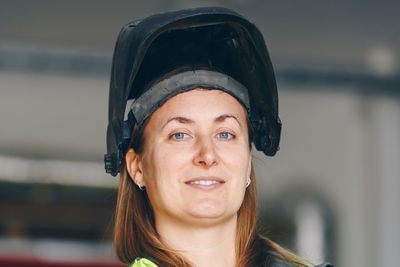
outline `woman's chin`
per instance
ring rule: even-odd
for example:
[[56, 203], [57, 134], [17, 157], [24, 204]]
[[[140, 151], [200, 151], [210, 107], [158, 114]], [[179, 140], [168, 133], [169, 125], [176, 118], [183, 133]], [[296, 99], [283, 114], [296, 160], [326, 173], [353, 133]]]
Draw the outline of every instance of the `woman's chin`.
[[222, 205], [222, 204], [211, 201], [207, 201], [202, 203], [198, 203], [195, 207], [191, 207], [188, 211], [188, 215], [195, 220], [203, 222], [215, 223], [220, 221], [224, 221], [236, 215], [237, 211], [234, 210], [226, 205]]

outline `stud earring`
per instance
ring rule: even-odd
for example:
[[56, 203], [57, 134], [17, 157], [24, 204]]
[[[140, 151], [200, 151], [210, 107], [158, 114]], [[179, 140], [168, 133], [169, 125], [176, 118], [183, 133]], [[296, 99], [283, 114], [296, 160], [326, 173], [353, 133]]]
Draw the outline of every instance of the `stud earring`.
[[250, 177], [247, 177], [246, 185], [246, 189], [251, 183], [251, 181]]
[[138, 188], [142, 191], [146, 190], [145, 189], [145, 187], [142, 187], [140, 182], [138, 180], [137, 184]]

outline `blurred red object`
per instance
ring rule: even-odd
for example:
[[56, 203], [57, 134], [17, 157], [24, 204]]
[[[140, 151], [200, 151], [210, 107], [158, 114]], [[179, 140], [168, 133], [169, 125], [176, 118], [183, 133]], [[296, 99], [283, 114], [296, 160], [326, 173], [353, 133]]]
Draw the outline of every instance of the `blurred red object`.
[[71, 261], [51, 261], [47, 260], [39, 259], [35, 257], [24, 256], [10, 255], [4, 255], [0, 254], [0, 266], [3, 267], [121, 267], [126, 265], [120, 263], [116, 261], [107, 261], [107, 262], [95, 260], [91, 261], [74, 261], [72, 258]]

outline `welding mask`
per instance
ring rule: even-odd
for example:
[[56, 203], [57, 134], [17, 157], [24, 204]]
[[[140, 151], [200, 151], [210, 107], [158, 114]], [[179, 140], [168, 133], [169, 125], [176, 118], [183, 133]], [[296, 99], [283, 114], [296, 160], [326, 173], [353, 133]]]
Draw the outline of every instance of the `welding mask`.
[[[206, 7], [158, 14], [126, 24], [119, 33], [114, 52], [112, 66], [109, 96], [109, 105], [107, 135], [107, 153], [104, 158], [106, 172], [114, 176], [120, 171], [121, 165], [129, 143], [134, 125], [142, 127], [147, 118], [159, 107], [170, 98], [180, 93], [197, 88], [222, 90], [232, 95], [246, 108], [254, 134], [254, 144], [257, 150], [263, 151], [267, 156], [274, 156], [279, 146], [281, 124], [278, 114], [278, 97], [274, 72], [264, 39], [257, 27], [236, 12], [221, 7]], [[128, 101], [133, 103], [127, 108]]]

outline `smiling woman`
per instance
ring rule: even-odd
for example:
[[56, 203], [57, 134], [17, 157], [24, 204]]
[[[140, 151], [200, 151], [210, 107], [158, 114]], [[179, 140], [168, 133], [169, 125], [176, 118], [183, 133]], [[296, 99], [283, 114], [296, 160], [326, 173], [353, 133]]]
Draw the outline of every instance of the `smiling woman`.
[[[107, 136], [106, 170], [113, 175], [121, 172], [116, 214], [114, 243], [120, 261], [133, 266], [307, 266], [307, 262], [258, 234], [256, 226], [257, 216], [257, 190], [252, 164], [252, 143], [267, 155], [273, 156], [278, 148], [281, 124], [278, 115], [277, 92], [273, 70], [263, 38], [255, 26], [233, 11], [221, 8], [200, 8], [156, 15], [127, 24], [121, 31], [115, 48], [110, 88], [109, 121]], [[133, 99], [129, 112], [125, 114], [126, 102]]]
[[[246, 180], [250, 176], [251, 162], [245, 110], [235, 98], [224, 92], [216, 90], [203, 90], [197, 89], [176, 95], [170, 99], [150, 117], [144, 131], [144, 149], [141, 155], [136, 154], [132, 148], [128, 150], [126, 157], [127, 169], [134, 182], [146, 188], [147, 195], [153, 209], [158, 232], [165, 240], [173, 240], [175, 231], [169, 227], [179, 227], [183, 224], [201, 227], [221, 221], [236, 226], [236, 214], [240, 207], [244, 196]], [[230, 243], [234, 243], [234, 236], [230, 236]], [[179, 221], [179, 226], [170, 221]], [[183, 250], [185, 246], [173, 249]]]

